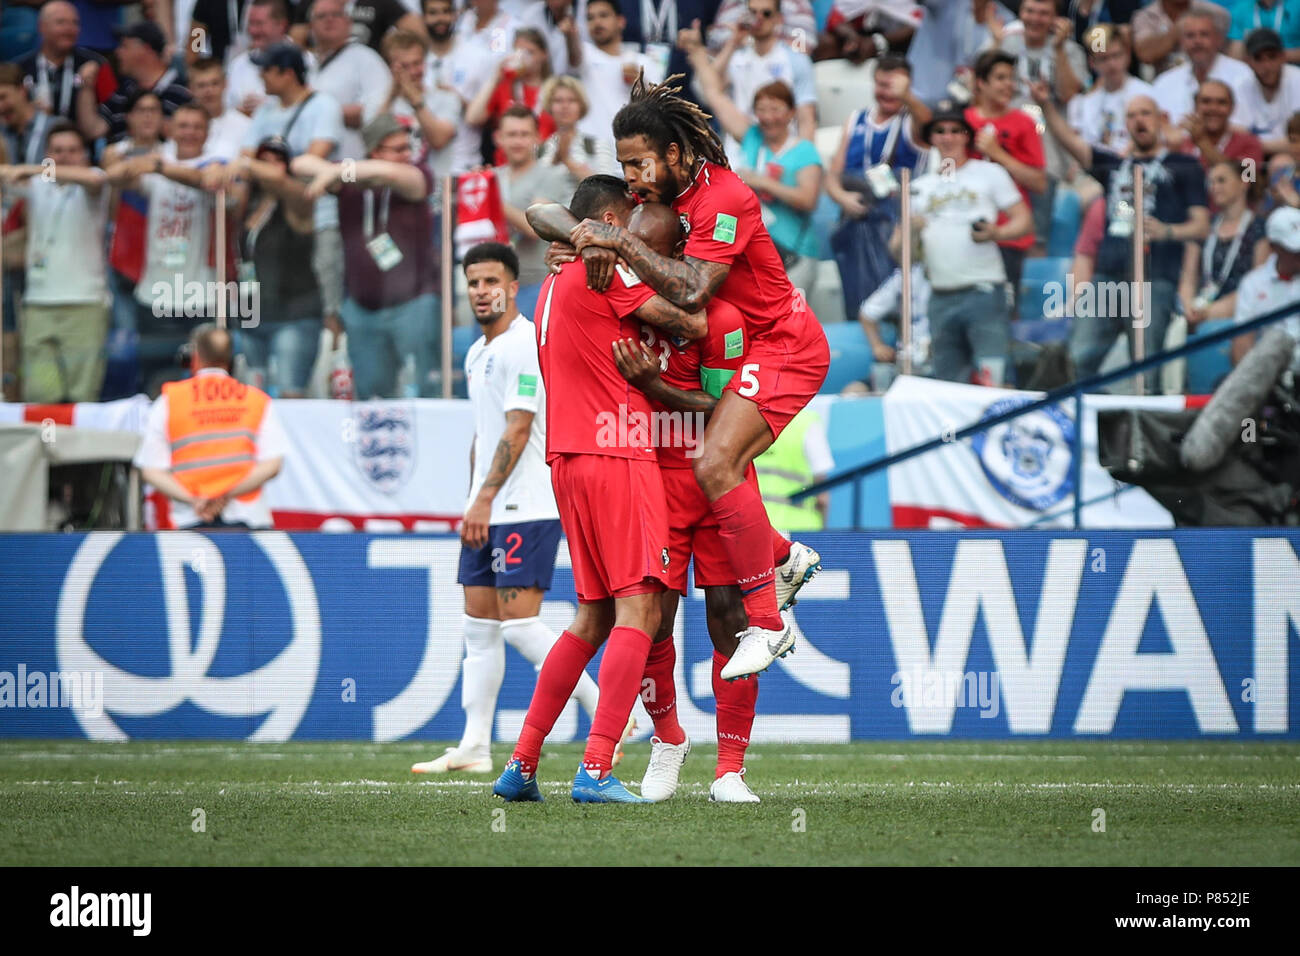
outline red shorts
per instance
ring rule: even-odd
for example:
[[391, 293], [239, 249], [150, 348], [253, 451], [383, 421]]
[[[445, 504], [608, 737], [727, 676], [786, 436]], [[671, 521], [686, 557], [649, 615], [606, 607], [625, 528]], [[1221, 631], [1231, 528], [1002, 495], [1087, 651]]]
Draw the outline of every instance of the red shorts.
[[811, 310], [804, 310], [770, 332], [752, 339], [740, 370], [732, 376], [726, 388], [755, 403], [775, 438], [818, 392], [826, 378], [830, 359], [828, 343], [820, 324]]
[[589, 454], [560, 455], [551, 462], [552, 482], [570, 553], [578, 600], [585, 603], [664, 590], [669, 571], [668, 518], [660, 470], [656, 461]]
[[[662, 468], [662, 476], [669, 513], [669, 568], [667, 586], [685, 595], [687, 587], [687, 564], [694, 555], [694, 580], [696, 587], [733, 586], [737, 578], [710, 503], [700, 488], [691, 468]], [[746, 479], [758, 491], [756, 472], [751, 464], [747, 470]]]

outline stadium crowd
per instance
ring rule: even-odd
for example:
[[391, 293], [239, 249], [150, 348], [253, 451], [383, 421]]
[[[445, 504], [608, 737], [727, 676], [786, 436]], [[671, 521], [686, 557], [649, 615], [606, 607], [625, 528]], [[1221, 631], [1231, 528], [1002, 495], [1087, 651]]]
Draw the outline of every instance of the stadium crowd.
[[[175, 350], [224, 300], [243, 378], [278, 397], [442, 395], [441, 350], [465, 348], [441, 340], [442, 301], [460, 277], [443, 273], [444, 233], [463, 251], [482, 239], [509, 239], [520, 259], [518, 309], [531, 316], [546, 269], [546, 248], [523, 214], [534, 201], [568, 203], [579, 181], [595, 172], [620, 173], [610, 123], [640, 72], [652, 82], [682, 72], [685, 92], [715, 117], [732, 165], [762, 200], [765, 222], [792, 279], [827, 326], [837, 359], [864, 388], [884, 388], [905, 357], [914, 372], [956, 381], [1039, 388], [1094, 374], [1141, 325], [1148, 354], [1219, 324], [1245, 320], [1300, 294], [1300, 278], [1290, 272], [1300, 246], [1300, 0], [921, 0], [421, 0], [152, 0], [139, 4], [20, 0], [0, 13], [0, 196], [3, 202], [4, 397], [29, 402], [88, 401], [150, 391], [183, 374]], [[1150, 374], [1148, 393], [1212, 387], [1225, 367]], [[900, 354], [901, 252], [912, 244], [910, 354]], [[1133, 235], [1140, 215], [1146, 239], [1145, 311], [1135, 324]], [[903, 171], [911, 175], [911, 235], [900, 228]], [[1146, 183], [1142, 211], [1134, 207], [1135, 168]]]

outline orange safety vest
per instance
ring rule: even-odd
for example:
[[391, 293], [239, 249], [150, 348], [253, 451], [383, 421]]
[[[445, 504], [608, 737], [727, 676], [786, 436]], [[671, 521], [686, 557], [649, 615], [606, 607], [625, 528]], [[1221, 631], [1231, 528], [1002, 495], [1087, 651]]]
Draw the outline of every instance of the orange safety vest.
[[[270, 400], [266, 393], [223, 374], [207, 374], [164, 384], [163, 392], [169, 399], [168, 437], [170, 444], [173, 475], [186, 490], [196, 497], [216, 497], [228, 491], [240, 482], [255, 465], [259, 429]], [[260, 493], [260, 489], [238, 497], [243, 503], [255, 500]]]

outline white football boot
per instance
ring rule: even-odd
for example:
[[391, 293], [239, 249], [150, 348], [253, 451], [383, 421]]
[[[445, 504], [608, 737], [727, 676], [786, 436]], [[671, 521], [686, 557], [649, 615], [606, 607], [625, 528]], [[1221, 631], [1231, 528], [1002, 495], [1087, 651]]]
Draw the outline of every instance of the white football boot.
[[764, 671], [777, 659], [793, 652], [795, 645], [795, 635], [789, 623], [784, 621], [780, 631], [751, 626], [738, 633], [739, 643], [730, 659], [719, 673], [724, 680], [734, 680]]
[[447, 748], [443, 755], [433, 760], [416, 763], [411, 768], [411, 772], [419, 774], [440, 774], [452, 772], [481, 773], [492, 773], [493, 767], [490, 755], [476, 754], [471, 751], [462, 752], [459, 748]]
[[674, 795], [678, 787], [681, 768], [690, 750], [690, 742], [688, 738], [678, 745], [666, 744], [656, 736], [651, 738], [652, 747], [650, 761], [642, 780], [641, 794], [644, 799], [654, 802], [665, 801]]
[[732, 803], [760, 803], [760, 799], [747, 785], [743, 779], [744, 769], [739, 772], [729, 772], [718, 778], [711, 785], [709, 795], [709, 802]]
[[799, 590], [821, 570], [821, 559], [819, 553], [813, 549], [799, 542], [792, 542], [789, 556], [786, 561], [775, 569], [775, 593], [779, 610], [785, 610], [794, 605]]

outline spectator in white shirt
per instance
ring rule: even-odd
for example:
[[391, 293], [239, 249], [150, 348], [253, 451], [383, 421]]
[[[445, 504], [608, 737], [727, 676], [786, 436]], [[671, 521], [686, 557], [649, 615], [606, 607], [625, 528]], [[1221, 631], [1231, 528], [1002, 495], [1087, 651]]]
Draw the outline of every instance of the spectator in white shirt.
[[666, 79], [659, 60], [622, 41], [626, 24], [620, 0], [588, 0], [586, 14], [587, 27], [590, 40], [582, 44], [576, 65], [591, 107], [579, 127], [583, 133], [613, 143], [612, 126], [613, 117], [629, 100], [631, 86], [635, 81], [639, 71], [644, 70], [646, 82], [658, 83]]
[[26, 199], [26, 282], [20, 320], [24, 401], [42, 403], [97, 401], [105, 372], [104, 348], [110, 313], [103, 240], [107, 219], [108, 181], [102, 169], [90, 167], [88, 146], [78, 128], [63, 119], [51, 126], [47, 141], [46, 164], [0, 166], [0, 181]]
[[[1266, 222], [1266, 235], [1273, 253], [1264, 264], [1248, 272], [1238, 286], [1234, 321], [1240, 324], [1291, 303], [1300, 303], [1300, 209], [1285, 207], [1273, 211]], [[1293, 315], [1280, 323], [1297, 343], [1291, 367], [1293, 371], [1300, 372], [1300, 316]], [[1235, 366], [1255, 343], [1258, 333], [1249, 333], [1233, 340], [1231, 350], [1232, 361]]]
[[1240, 111], [1249, 130], [1260, 139], [1266, 156], [1284, 152], [1289, 148], [1286, 133], [1287, 121], [1300, 110], [1300, 66], [1287, 63], [1281, 37], [1272, 29], [1260, 28], [1248, 34], [1244, 42], [1252, 77], [1240, 91]]
[[[486, 83], [493, 81], [499, 63], [513, 51], [515, 31], [519, 25], [515, 18], [501, 8], [497, 0], [470, 0], [456, 25], [456, 45], [450, 57], [451, 83], [466, 108]], [[483, 164], [483, 128], [461, 121], [452, 148], [452, 175], [458, 175]]]
[[[781, 0], [780, 7], [781, 15], [779, 29], [781, 38], [802, 52], [811, 52], [817, 41], [818, 32], [816, 15], [810, 0]], [[715, 51], [719, 50], [732, 34], [733, 27], [748, 16], [747, 0], [723, 0], [707, 33], [708, 46]]]
[[228, 162], [237, 156], [251, 120], [243, 113], [227, 104], [225, 100], [226, 82], [225, 70], [220, 61], [204, 57], [190, 67], [190, 88], [200, 106], [209, 114], [208, 139], [203, 152]]
[[250, 117], [267, 97], [261, 74], [261, 69], [252, 59], [253, 54], [287, 40], [289, 16], [285, 0], [251, 0], [252, 4], [248, 13], [248, 26], [249, 48], [232, 59], [229, 64], [226, 103]]
[[457, 44], [455, 31], [457, 19], [454, 0], [424, 0], [423, 7], [424, 21], [430, 40], [426, 61], [426, 82], [434, 86], [455, 90], [453, 71], [453, 59]]
[[536, 0], [524, 9], [519, 18], [521, 26], [537, 30], [546, 40], [552, 69], [555, 74], [577, 74], [573, 52], [584, 40], [585, 14], [585, 0], [582, 4], [583, 10], [576, 10], [572, 0]]
[[[996, 241], [1020, 238], [1032, 229], [1031, 213], [1009, 173], [996, 163], [968, 158], [975, 133], [963, 113], [955, 110], [936, 112], [925, 127], [926, 140], [940, 152], [940, 172], [927, 174], [913, 181], [912, 241], [919, 241], [921, 257], [932, 289], [929, 307], [934, 377], [950, 381], [967, 382], [997, 386], [1005, 381], [1010, 337], [1005, 268]], [[897, 261], [903, 238], [901, 226], [896, 227], [889, 245]], [[1007, 213], [1006, 222], [997, 226], [998, 212]]]
[[1193, 10], [1178, 20], [1182, 47], [1186, 62], [1159, 75], [1154, 82], [1156, 103], [1167, 115], [1168, 122], [1176, 126], [1192, 111], [1196, 92], [1206, 79], [1220, 80], [1231, 86], [1237, 104], [1231, 120], [1235, 125], [1246, 125], [1249, 119], [1243, 116], [1240, 104], [1245, 86], [1254, 78], [1248, 66], [1223, 54], [1224, 35], [1216, 18], [1205, 11]]
[[316, 64], [314, 69], [309, 68], [309, 82], [312, 87], [333, 97], [341, 106], [344, 131], [338, 147], [341, 159], [358, 159], [364, 157], [364, 147], [359, 130], [382, 110], [390, 83], [389, 67], [376, 51], [353, 38], [346, 0], [315, 0], [310, 11], [310, 28]]
[[395, 29], [384, 39], [383, 50], [390, 72], [388, 98], [379, 113], [390, 113], [411, 131], [413, 156], [416, 165], [426, 165], [438, 180], [450, 173], [452, 158], [450, 147], [457, 133], [460, 116], [460, 101], [453, 92], [430, 85], [426, 72], [425, 47], [419, 36], [409, 31]]
[[[728, 80], [729, 96], [756, 122], [753, 110], [754, 96], [758, 89], [779, 79], [792, 89], [795, 100], [795, 124], [799, 138], [814, 141], [816, 132], [816, 92], [811, 60], [807, 53], [798, 51], [780, 37], [782, 18], [778, 0], [748, 0], [747, 15], [736, 24], [732, 37], [724, 44], [715, 61], [715, 69]], [[735, 156], [738, 144], [729, 138], [725, 143], [729, 154]]]
[[1085, 43], [1090, 51], [1089, 61], [1098, 81], [1088, 93], [1072, 97], [1067, 106], [1068, 120], [1072, 128], [1091, 146], [1102, 146], [1117, 152], [1123, 152], [1129, 142], [1125, 119], [1129, 101], [1140, 94], [1154, 98], [1154, 87], [1129, 73], [1132, 55], [1126, 34], [1116, 31], [1109, 23], [1093, 27], [1085, 36]]

